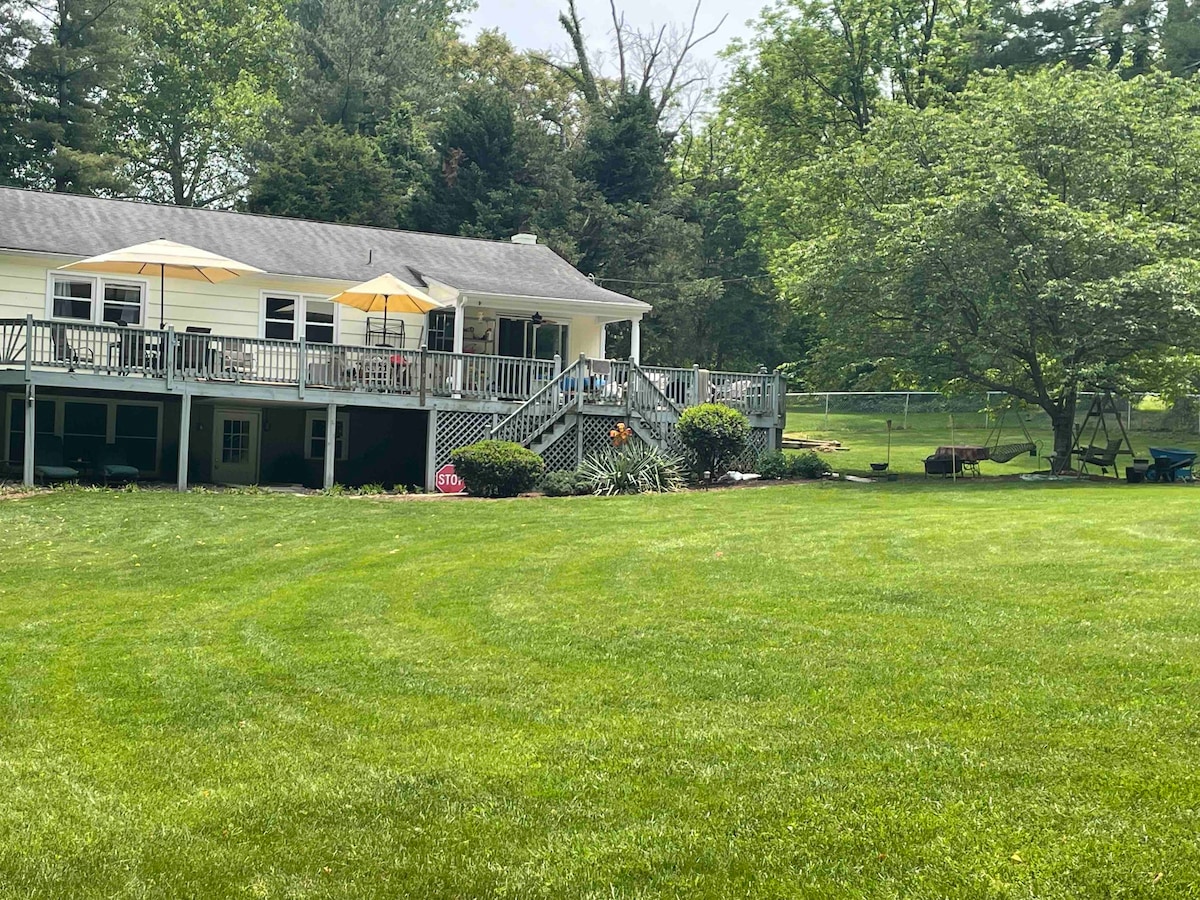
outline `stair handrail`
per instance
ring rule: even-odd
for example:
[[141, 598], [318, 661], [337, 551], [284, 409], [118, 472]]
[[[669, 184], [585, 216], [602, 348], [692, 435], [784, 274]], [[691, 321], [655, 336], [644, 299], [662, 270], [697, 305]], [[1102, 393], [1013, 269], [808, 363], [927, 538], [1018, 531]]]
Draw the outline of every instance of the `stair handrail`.
[[[667, 419], [678, 422], [679, 408], [655, 381], [651, 379], [638, 363], [630, 361], [631, 383], [635, 377], [639, 381], [637, 390], [633, 384], [628, 385], [627, 394], [630, 412], [637, 412], [642, 421], [648, 426], [660, 443], [665, 443], [669, 436], [669, 421], [663, 429], [659, 427], [660, 413], [666, 413]], [[656, 404], [652, 407], [641, 402], [641, 391], [642, 387], [648, 387], [649, 391]]]
[[[521, 425], [510, 439], [528, 447], [536, 438], [576, 404], [563, 397], [563, 385], [566, 379], [574, 377], [577, 389], [581, 384], [583, 360], [578, 360], [560, 372], [513, 412], [492, 428], [489, 435], [492, 439], [503, 438], [513, 424]], [[547, 400], [551, 407], [548, 414], [541, 414], [535, 411]]]

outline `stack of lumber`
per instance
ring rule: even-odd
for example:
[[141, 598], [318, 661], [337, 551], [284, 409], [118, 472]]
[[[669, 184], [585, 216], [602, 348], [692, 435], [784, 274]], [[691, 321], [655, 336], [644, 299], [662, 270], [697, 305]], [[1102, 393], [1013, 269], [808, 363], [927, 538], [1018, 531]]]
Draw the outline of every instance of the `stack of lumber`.
[[849, 448], [843, 447], [840, 441], [812, 439], [796, 436], [785, 436], [782, 440], [782, 448], [794, 450], [811, 450], [819, 452], [825, 452], [848, 451]]

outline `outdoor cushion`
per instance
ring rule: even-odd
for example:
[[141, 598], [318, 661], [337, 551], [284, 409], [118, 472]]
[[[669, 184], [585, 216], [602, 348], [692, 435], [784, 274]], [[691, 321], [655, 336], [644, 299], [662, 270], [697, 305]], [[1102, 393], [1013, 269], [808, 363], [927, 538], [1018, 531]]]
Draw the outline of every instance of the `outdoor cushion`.
[[101, 476], [107, 479], [131, 479], [136, 480], [140, 475], [140, 470], [132, 466], [121, 464], [107, 464], [100, 467], [100, 472]]
[[35, 467], [34, 471], [37, 476], [48, 479], [52, 479], [63, 480], [67, 479], [78, 478], [80, 473], [76, 469], [66, 466], [40, 465]]

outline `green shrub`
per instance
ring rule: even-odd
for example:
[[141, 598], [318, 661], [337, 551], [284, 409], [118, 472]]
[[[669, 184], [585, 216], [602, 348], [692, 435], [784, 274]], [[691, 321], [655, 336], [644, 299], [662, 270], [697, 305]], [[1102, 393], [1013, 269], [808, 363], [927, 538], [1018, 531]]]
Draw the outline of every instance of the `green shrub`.
[[472, 445], [454, 450], [450, 455], [456, 473], [465, 483], [468, 494], [479, 497], [511, 497], [530, 490], [536, 485], [544, 470], [544, 460], [534, 452], [516, 443], [503, 441], [485, 440]]
[[571, 496], [586, 492], [580, 483], [580, 477], [576, 471], [559, 470], [547, 473], [540, 482], [538, 489], [542, 493], [550, 497]]
[[379, 495], [385, 493], [384, 486], [380, 483], [368, 483], [360, 486], [355, 490], [357, 494], [366, 496], [371, 495]]
[[714, 479], [728, 470], [730, 464], [745, 450], [750, 432], [749, 420], [742, 412], [720, 404], [706, 403], [686, 409], [681, 415], [677, 427], [678, 434], [688, 452], [689, 460], [698, 475], [708, 471], [710, 479]]
[[767, 451], [759, 455], [756, 466], [756, 470], [763, 479], [782, 479], [790, 477], [790, 460], [782, 451]]
[[828, 463], [813, 451], [803, 451], [790, 457], [788, 468], [791, 477], [809, 479], [816, 479], [830, 473], [831, 469]]
[[648, 445], [637, 443], [617, 448], [609, 448], [586, 458], [579, 469], [579, 481], [587, 492], [604, 495], [631, 494], [650, 492], [672, 492], [680, 489], [684, 482], [681, 461]]

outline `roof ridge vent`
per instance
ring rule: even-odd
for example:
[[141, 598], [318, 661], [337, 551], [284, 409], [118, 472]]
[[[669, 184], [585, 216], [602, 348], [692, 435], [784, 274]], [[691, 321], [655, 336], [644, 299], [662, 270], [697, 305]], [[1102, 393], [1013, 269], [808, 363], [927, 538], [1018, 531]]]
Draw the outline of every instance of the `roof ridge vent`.
[[512, 235], [510, 239], [513, 244], [528, 245], [533, 245], [537, 244], [537, 234], [522, 232]]

